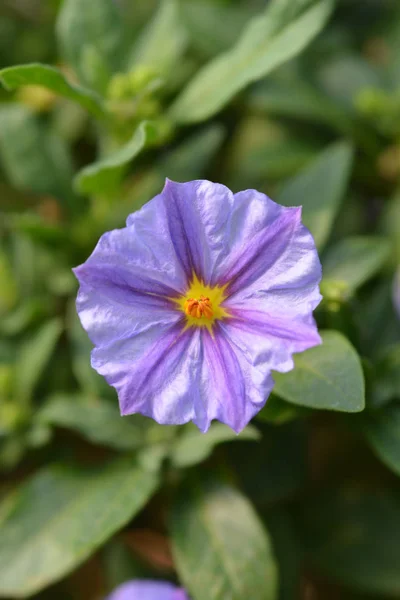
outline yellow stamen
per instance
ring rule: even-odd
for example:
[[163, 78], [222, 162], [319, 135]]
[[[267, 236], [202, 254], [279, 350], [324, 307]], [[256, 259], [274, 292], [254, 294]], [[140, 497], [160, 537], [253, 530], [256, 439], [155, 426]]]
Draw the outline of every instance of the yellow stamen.
[[218, 286], [212, 287], [206, 285], [194, 275], [191, 283], [185, 295], [175, 301], [186, 316], [186, 327], [196, 326], [199, 327], [206, 327], [211, 331], [215, 321], [229, 317], [228, 313], [222, 304], [226, 297], [225, 292], [226, 285], [222, 287]]
[[199, 299], [191, 298], [185, 301], [184, 309], [185, 315], [193, 317], [200, 318], [204, 317], [208, 319], [212, 319], [213, 315], [213, 311], [212, 304], [209, 298], [202, 295]]

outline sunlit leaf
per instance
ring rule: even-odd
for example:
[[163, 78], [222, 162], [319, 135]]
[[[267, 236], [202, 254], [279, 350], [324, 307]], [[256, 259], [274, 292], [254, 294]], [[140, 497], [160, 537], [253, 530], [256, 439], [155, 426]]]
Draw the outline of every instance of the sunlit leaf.
[[80, 193], [85, 194], [103, 194], [115, 188], [123, 175], [125, 169], [129, 164], [145, 147], [149, 143], [156, 138], [156, 130], [151, 122], [143, 121], [139, 126], [134, 133], [129, 142], [108, 156], [86, 167], [79, 172], [74, 181], [75, 186]]
[[42, 194], [49, 194], [66, 201], [69, 206], [74, 202], [71, 183], [73, 169], [68, 151], [62, 140], [45, 127], [31, 111], [24, 107], [15, 104], [1, 107], [0, 112], [0, 155], [4, 169], [11, 182], [20, 190]]
[[287, 373], [274, 373], [275, 384], [274, 393], [286, 400], [295, 404], [314, 408], [350, 412], [357, 412], [363, 410], [365, 403], [364, 379], [360, 359], [355, 350], [348, 340], [338, 332], [334, 331], [321, 332], [322, 344], [295, 356], [295, 368]]
[[99, 97], [93, 92], [75, 84], [70, 83], [65, 77], [62, 72], [55, 68], [50, 66], [38, 63], [10, 67], [0, 70], [0, 80], [8, 90], [13, 90], [25, 85], [36, 85], [44, 87], [79, 104], [98, 118], [105, 118], [105, 112]]
[[[228, 4], [216, 2], [209, 0], [188, 0], [181, 5], [182, 13], [182, 17], [190, 35], [190, 40], [194, 47], [203, 55], [208, 58], [214, 57], [218, 53], [228, 50], [237, 40], [245, 26], [252, 16], [253, 12], [250, 6], [238, 4]], [[221, 28], [221, 23], [225, 24]]]
[[83, 80], [90, 84], [94, 74], [88, 72], [89, 55], [95, 53], [99, 60], [104, 62], [104, 70], [110, 72], [118, 65], [122, 36], [122, 28], [117, 3], [112, 0], [69, 0], [65, 0], [58, 15], [57, 26], [57, 36], [64, 59], [72, 66]]
[[[89, 555], [134, 516], [155, 491], [159, 480], [155, 473], [145, 471], [131, 460], [123, 459], [95, 469], [74, 469], [61, 466], [52, 466], [44, 469], [16, 490], [10, 499], [5, 499], [4, 517], [0, 524], [0, 596], [22, 597], [34, 594], [65, 575], [87, 559]], [[0, 516], [3, 508], [0, 504]]]
[[351, 170], [353, 155], [351, 146], [344, 142], [338, 142], [327, 148], [314, 162], [284, 185], [277, 197], [277, 202], [286, 206], [302, 206], [302, 221], [310, 230], [314, 237], [317, 247], [321, 250], [326, 242], [346, 191]]
[[216, 423], [211, 425], [210, 429], [205, 436], [194, 426], [188, 426], [186, 430], [178, 437], [173, 447], [171, 454], [171, 460], [175, 467], [187, 467], [203, 461], [211, 454], [215, 446], [221, 443], [236, 440], [257, 440], [261, 437], [257, 429], [251, 426], [247, 427], [238, 435], [227, 426], [221, 423]]
[[16, 365], [16, 379], [14, 392], [17, 400], [23, 403], [27, 402], [30, 398], [38, 381], [51, 357], [62, 330], [62, 324], [57, 317], [45, 324], [29, 339], [25, 341], [20, 350], [19, 356]]
[[179, 122], [192, 122], [204, 120], [217, 112], [235, 95], [250, 83], [263, 77], [275, 68], [298, 53], [316, 36], [326, 23], [331, 13], [333, 2], [329, 0], [274, 0], [269, 3], [265, 13], [253, 19], [244, 31], [235, 46], [203, 67], [178, 98], [171, 109], [171, 116]]
[[180, 3], [176, 0], [162, 0], [160, 4], [157, 12], [135, 45], [129, 61], [129, 66], [142, 65], [155, 68], [160, 74], [167, 73], [177, 62], [185, 49], [187, 45], [187, 35], [182, 23], [180, 12], [181, 8]]
[[68, 394], [60, 394], [52, 397], [47, 401], [36, 416], [36, 420], [40, 423], [51, 425], [73, 430], [80, 433], [86, 439], [94, 443], [111, 447], [120, 450], [132, 450], [161, 442], [170, 438], [174, 428], [161, 427], [155, 422], [140, 415], [121, 417], [117, 404], [97, 398]]
[[323, 270], [324, 282], [335, 283], [340, 285], [345, 296], [351, 296], [359, 286], [363, 284], [380, 270], [389, 256], [390, 250], [390, 244], [388, 240], [384, 238], [376, 236], [355, 236], [344, 239], [328, 250], [323, 260]]
[[247, 499], [236, 489], [215, 479], [195, 476], [183, 483], [174, 503], [170, 522], [173, 551], [179, 576], [194, 600], [242, 600], [247, 597], [253, 600], [275, 600], [277, 596], [277, 571], [268, 534]]

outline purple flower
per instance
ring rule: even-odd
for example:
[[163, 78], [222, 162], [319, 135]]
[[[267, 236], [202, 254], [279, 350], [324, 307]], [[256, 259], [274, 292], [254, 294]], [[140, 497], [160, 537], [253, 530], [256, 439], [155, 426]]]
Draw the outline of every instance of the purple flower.
[[154, 581], [136, 580], [124, 583], [114, 590], [106, 600], [189, 600], [189, 599], [186, 593], [182, 588], [178, 588], [169, 582], [159, 581]]
[[87, 262], [74, 270], [80, 284], [77, 307], [81, 321], [95, 346], [92, 352], [92, 366], [117, 390], [122, 414], [142, 413], [163, 424], [182, 424], [192, 420], [205, 433], [212, 419], [218, 419], [239, 433], [263, 406], [274, 385], [271, 370], [286, 372], [293, 368], [292, 354], [319, 344], [320, 340], [312, 312], [321, 300], [318, 284], [321, 278], [321, 268], [313, 238], [301, 222], [301, 208], [285, 208], [253, 189], [234, 194], [224, 186], [206, 181], [178, 183], [167, 180], [164, 190], [137, 212], [128, 217], [126, 228], [104, 233]]

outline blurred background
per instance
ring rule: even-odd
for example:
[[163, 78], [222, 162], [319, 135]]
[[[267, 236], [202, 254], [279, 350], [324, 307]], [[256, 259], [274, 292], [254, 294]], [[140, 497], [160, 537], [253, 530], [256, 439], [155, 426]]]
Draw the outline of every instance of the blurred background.
[[[121, 582], [140, 577], [162, 578], [185, 585], [194, 600], [348, 600], [400, 598], [400, 280], [396, 274], [400, 260], [400, 10], [398, 0], [146, 0], [0, 0], [0, 256], [0, 598], [99, 600]], [[305, 368], [326, 382], [322, 386], [296, 366], [294, 380], [280, 382], [265, 408], [239, 437], [218, 422], [205, 437], [194, 426], [162, 427], [138, 415], [120, 418], [116, 393], [90, 368], [90, 343], [74, 311], [77, 283], [70, 269], [86, 260], [104, 231], [123, 226], [127, 216], [160, 191], [166, 176], [177, 181], [205, 178], [225, 184], [235, 192], [254, 187], [285, 205], [303, 205], [303, 218], [315, 237], [323, 262], [322, 303], [315, 316], [321, 329], [335, 330], [327, 338], [327, 349], [307, 356]], [[222, 75], [206, 69], [222, 53], [227, 66]], [[49, 65], [56, 71], [35, 65], [26, 70], [8, 68], [30, 63]]]

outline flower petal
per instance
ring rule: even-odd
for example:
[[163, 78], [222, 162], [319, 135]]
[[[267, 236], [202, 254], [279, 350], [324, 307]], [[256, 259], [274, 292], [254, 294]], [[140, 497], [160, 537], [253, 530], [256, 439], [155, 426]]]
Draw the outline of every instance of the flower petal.
[[[214, 282], [228, 283], [247, 267], [251, 265], [258, 252], [261, 243], [267, 244], [269, 239], [274, 237], [275, 229], [281, 225], [280, 220], [287, 210], [290, 214], [293, 209], [286, 209], [272, 201], [265, 195], [254, 190], [247, 190], [234, 195], [230, 206], [225, 208], [226, 218], [224, 236], [225, 251], [220, 256], [214, 272]], [[271, 226], [275, 227], [273, 231], [269, 231]]]
[[[263, 227], [256, 231], [240, 255], [234, 248], [224, 266], [225, 272], [222, 278], [228, 285], [227, 292], [229, 296], [225, 303], [227, 309], [247, 309], [264, 311], [269, 314], [281, 315], [288, 320], [302, 316], [313, 323], [311, 312], [320, 302], [319, 284], [322, 273], [318, 255], [312, 235], [301, 223], [301, 208], [286, 208], [275, 204], [265, 196], [252, 190], [234, 195], [241, 202], [248, 201], [249, 205], [261, 196], [271, 208], [270, 214], [266, 213]], [[252, 231], [246, 224], [244, 215], [245, 230]]]
[[184, 183], [178, 183], [168, 180], [162, 194], [168, 215], [169, 233], [174, 243], [177, 255], [184, 267], [187, 275], [190, 280], [195, 272], [198, 278], [208, 285], [213, 279], [213, 273], [217, 265], [226, 254], [229, 249], [226, 243], [226, 234], [234, 199], [232, 192], [223, 185], [201, 180]]
[[[248, 190], [235, 195], [236, 212], [241, 215], [243, 231], [240, 237], [242, 242], [237, 238], [225, 262], [221, 266], [221, 276], [224, 282], [229, 284], [228, 291], [229, 295], [234, 295], [239, 291], [247, 289], [256, 290], [260, 289], [265, 290], [287, 284], [295, 284], [298, 278], [310, 274], [313, 279], [320, 279], [321, 271], [314, 241], [310, 233], [301, 223], [301, 207], [287, 208], [276, 204], [266, 196], [253, 190]], [[257, 206], [258, 210], [252, 214], [252, 206]]]
[[203, 432], [207, 431], [213, 418], [225, 423], [237, 432], [241, 431], [264, 404], [273, 386], [269, 364], [260, 366], [252, 363], [243, 354], [241, 347], [239, 352], [228, 340], [221, 326], [215, 327], [212, 334], [205, 328], [192, 328], [184, 330], [181, 322], [172, 327], [153, 327], [143, 335], [144, 340], [130, 338], [118, 340], [106, 347], [95, 348], [92, 353], [92, 366], [117, 390], [122, 415], [140, 413], [153, 419], [162, 424], [182, 424], [192, 420]]
[[252, 356], [246, 356], [241, 347], [237, 347], [229, 338], [227, 327], [223, 324], [219, 324], [214, 328], [212, 336], [206, 329], [202, 333], [203, 338], [204, 358], [201, 375], [201, 385], [196, 389], [196, 393], [202, 395], [202, 405], [206, 407], [205, 414], [200, 414], [198, 410], [193, 422], [203, 431], [207, 430], [212, 419], [217, 419], [226, 424], [238, 433], [243, 429], [259, 410], [263, 407], [274, 384], [270, 371], [269, 365], [259, 364], [252, 360]]
[[125, 415], [139, 412], [154, 419], [161, 424], [183, 424], [194, 418], [194, 408], [192, 387], [196, 377], [196, 369], [201, 359], [201, 347], [199, 343], [199, 329], [185, 331], [182, 322], [170, 327], [157, 325], [150, 328], [142, 335], [125, 340], [117, 341], [104, 348], [95, 348], [92, 352], [92, 366], [118, 391], [121, 413]]
[[132, 290], [118, 288], [105, 278], [96, 284], [92, 279], [93, 287], [85, 283], [81, 283], [77, 299], [77, 309], [82, 325], [87, 332], [93, 343], [100, 347], [108, 347], [114, 342], [121, 342], [129, 339], [143, 350], [152, 334], [157, 337], [160, 331], [169, 328], [181, 320], [182, 316], [175, 308], [171, 302], [160, 297], [138, 293]]
[[79, 281], [95, 286], [102, 282], [106, 285], [112, 285], [127, 291], [132, 290], [144, 293], [158, 294], [167, 297], [174, 297], [184, 292], [187, 288], [188, 281], [182, 265], [179, 261], [171, 238], [166, 232], [168, 225], [167, 215], [162, 196], [158, 195], [130, 218], [128, 227], [105, 233], [100, 239], [92, 254], [84, 264], [78, 267], [74, 271]]
[[294, 366], [292, 354], [303, 351], [321, 343], [321, 339], [318, 333], [316, 325], [311, 315], [303, 319], [299, 317], [290, 319], [287, 315], [269, 314], [265, 312], [256, 310], [241, 310], [223, 325], [226, 334], [234, 345], [257, 367], [284, 372], [291, 370]]
[[189, 600], [189, 599], [185, 591], [168, 582], [161, 581], [141, 580], [133, 580], [125, 583], [121, 585], [108, 596], [106, 600]]

